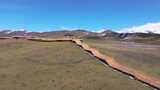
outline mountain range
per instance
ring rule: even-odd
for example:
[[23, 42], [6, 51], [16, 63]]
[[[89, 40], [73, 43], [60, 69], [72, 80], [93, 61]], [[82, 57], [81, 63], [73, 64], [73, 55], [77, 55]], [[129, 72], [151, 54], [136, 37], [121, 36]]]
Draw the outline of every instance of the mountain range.
[[125, 40], [142, 39], [155, 39], [160, 38], [160, 34], [156, 33], [149, 32], [147, 33], [120, 33], [110, 30], [107, 29], [102, 31], [103, 32], [93, 32], [85, 30], [78, 29], [76, 30], [62, 30], [58, 31], [42, 32], [29, 32], [26, 30], [16, 30], [18, 31], [10, 30], [1, 30], [0, 33], [0, 37], [5, 37], [20, 36], [24, 36], [41, 37], [51, 37], [53, 38], [68, 37], [85, 38], [100, 39], [121, 39]]

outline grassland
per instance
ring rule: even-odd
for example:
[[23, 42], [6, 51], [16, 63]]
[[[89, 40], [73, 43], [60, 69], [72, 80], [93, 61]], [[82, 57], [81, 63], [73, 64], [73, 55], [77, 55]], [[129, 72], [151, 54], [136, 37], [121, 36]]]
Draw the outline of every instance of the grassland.
[[0, 90], [152, 90], [152, 88], [148, 87], [137, 81], [129, 79], [128, 76], [124, 75], [105, 66], [93, 57], [79, 48], [75, 44], [68, 42], [37, 42], [22, 40], [0, 40]]
[[103, 40], [97, 39], [98, 40], [88, 39], [84, 41], [86, 42], [93, 47], [94, 47], [98, 49], [103, 53], [110, 56], [114, 57], [116, 61], [117, 60], [120, 63], [136, 69], [143, 72], [144, 73], [153, 77], [160, 79], [160, 72], [159, 68], [160, 64], [160, 48], [159, 44], [157, 45], [151, 44], [137, 43], [131, 42], [127, 42], [112, 40]]

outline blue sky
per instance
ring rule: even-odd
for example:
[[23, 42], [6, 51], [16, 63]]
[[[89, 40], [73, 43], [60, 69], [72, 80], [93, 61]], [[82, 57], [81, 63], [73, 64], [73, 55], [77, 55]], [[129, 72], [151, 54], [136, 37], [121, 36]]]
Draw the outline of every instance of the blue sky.
[[88, 29], [93, 31], [98, 30], [104, 28], [110, 28], [116, 30], [123, 28], [130, 27], [138, 25], [142, 25], [148, 23], [160, 22], [160, 0], [0, 0], [0, 29], [20, 29], [22, 28], [27, 29], [31, 31], [44, 31], [61, 29], [68, 28], [81, 28]]

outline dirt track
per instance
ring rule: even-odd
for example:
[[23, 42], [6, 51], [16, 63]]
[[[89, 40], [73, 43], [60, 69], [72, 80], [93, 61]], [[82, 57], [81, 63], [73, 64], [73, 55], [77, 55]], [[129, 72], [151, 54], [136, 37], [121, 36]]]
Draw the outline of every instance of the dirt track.
[[123, 73], [128, 75], [139, 81], [140, 81], [148, 85], [157, 89], [160, 89], [160, 80], [157, 79], [146, 75], [139, 71], [129, 67], [130, 66], [120, 64], [113, 59], [113, 58], [102, 54], [97, 50], [93, 48], [92, 48], [87, 44], [83, 42], [79, 39], [45, 39], [39, 38], [41, 39], [29, 39], [27, 40], [38, 41], [48, 42], [59, 41], [70, 41], [75, 43], [79, 46], [83, 48], [84, 50], [89, 52], [94, 56], [108, 65], [112, 68]]

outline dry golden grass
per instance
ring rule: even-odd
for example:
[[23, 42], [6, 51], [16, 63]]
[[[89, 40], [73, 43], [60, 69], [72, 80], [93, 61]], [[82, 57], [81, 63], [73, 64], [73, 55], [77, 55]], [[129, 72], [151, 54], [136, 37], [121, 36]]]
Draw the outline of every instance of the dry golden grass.
[[0, 90], [150, 90], [153, 88], [148, 87], [137, 81], [129, 79], [128, 76], [126, 76], [105, 66], [93, 57], [79, 48], [75, 44], [68, 42], [35, 42], [23, 40], [1, 40], [0, 43]]
[[123, 64], [127, 65], [133, 68], [141, 71], [149, 75], [157, 78], [160, 79], [160, 72], [159, 68], [160, 64], [160, 46], [158, 45], [140, 44], [128, 42], [123, 42], [111, 40], [86, 40], [86, 44], [87, 43], [93, 47], [97, 48], [99, 50], [103, 53], [107, 55], [111, 56], [120, 63]]

